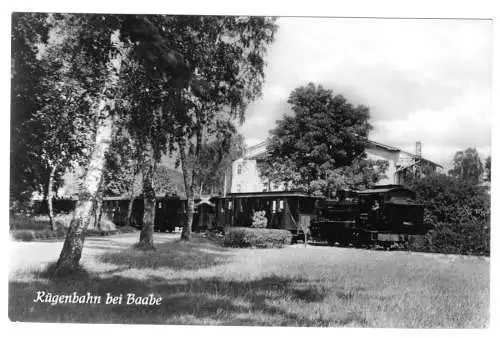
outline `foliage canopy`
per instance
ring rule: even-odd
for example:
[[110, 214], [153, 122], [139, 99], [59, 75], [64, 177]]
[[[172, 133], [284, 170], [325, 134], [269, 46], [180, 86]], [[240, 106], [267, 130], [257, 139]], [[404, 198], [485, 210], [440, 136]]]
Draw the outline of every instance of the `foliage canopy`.
[[260, 168], [262, 176], [276, 183], [288, 182], [293, 187], [299, 187], [311, 192], [324, 192], [336, 188], [352, 188], [370, 184], [377, 181], [383, 174], [387, 166], [387, 162], [367, 160], [365, 150], [368, 134], [372, 127], [369, 123], [369, 109], [364, 106], [356, 106], [347, 101], [342, 95], [334, 95], [332, 90], [325, 89], [322, 85], [309, 84], [293, 90], [289, 97], [288, 101], [294, 114], [293, 116], [284, 116], [282, 120], [277, 121], [278, 126], [270, 132], [267, 148], [268, 158]]

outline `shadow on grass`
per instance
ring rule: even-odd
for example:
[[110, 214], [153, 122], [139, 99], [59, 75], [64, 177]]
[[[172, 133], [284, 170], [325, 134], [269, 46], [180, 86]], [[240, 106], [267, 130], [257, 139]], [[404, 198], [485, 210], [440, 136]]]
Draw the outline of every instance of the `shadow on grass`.
[[[248, 277], [232, 278], [216, 277], [164, 278], [160, 275], [148, 276], [144, 279], [126, 277], [112, 274], [132, 269], [144, 269], [167, 268], [179, 271], [205, 269], [231, 261], [235, 250], [222, 247], [217, 243], [201, 238], [195, 238], [190, 242], [175, 241], [156, 245], [156, 250], [146, 252], [129, 247], [123, 250], [105, 253], [97, 258], [104, 262], [115, 264], [117, 269], [108, 271], [105, 275], [87, 271], [81, 268], [73, 273], [57, 278], [52, 277], [53, 265], [49, 266], [46, 271], [35, 273], [31, 280], [9, 281], [9, 317], [12, 321], [99, 323], [233, 325], [290, 326], [368, 326], [367, 321], [361, 313], [348, 312], [331, 316], [328, 310], [323, 311], [323, 315], [311, 312], [311, 308], [329, 307], [331, 301], [342, 302], [351, 296], [343, 297], [342, 288], [338, 289], [338, 294], [332, 293], [332, 286], [306, 278], [271, 275], [253, 279]], [[99, 304], [51, 304], [47, 302], [35, 302], [38, 291], [48, 295], [86, 295], [101, 296]], [[156, 306], [126, 304], [129, 292], [143, 298], [151, 294], [162, 298], [161, 304]], [[116, 297], [122, 296], [122, 304], [106, 304], [107, 294]]]
[[200, 238], [195, 237], [188, 242], [177, 240], [171, 242], [156, 244], [156, 250], [146, 251], [131, 247], [121, 251], [113, 252], [108, 252], [98, 257], [101, 262], [117, 265], [124, 269], [148, 269], [167, 268], [175, 270], [195, 270], [207, 268], [227, 263], [231, 260], [232, 256], [229, 250], [212, 241]]
[[[169, 280], [158, 278], [154, 280], [144, 281], [118, 276], [103, 278], [82, 271], [78, 276], [56, 279], [42, 279], [38, 278], [31, 282], [13, 281], [9, 282], [9, 318], [13, 321], [49, 322], [166, 324], [242, 325], [285, 326], [335, 326], [353, 323], [361, 326], [365, 325], [364, 318], [350, 316], [351, 320], [343, 318], [343, 322], [318, 318], [311, 318], [302, 308], [308, 303], [324, 301], [328, 294], [323, 288], [300, 279], [295, 279], [273, 276], [252, 280], [225, 280], [221, 278], [201, 278]], [[75, 292], [81, 296], [89, 292], [93, 295], [102, 297], [100, 304], [55, 304], [35, 302], [38, 290], [53, 295], [71, 295]], [[145, 297], [150, 294], [162, 298], [161, 304], [154, 306], [127, 304], [127, 296], [130, 292]], [[114, 296], [122, 296], [122, 304], [110, 305], [105, 303], [108, 292]]]

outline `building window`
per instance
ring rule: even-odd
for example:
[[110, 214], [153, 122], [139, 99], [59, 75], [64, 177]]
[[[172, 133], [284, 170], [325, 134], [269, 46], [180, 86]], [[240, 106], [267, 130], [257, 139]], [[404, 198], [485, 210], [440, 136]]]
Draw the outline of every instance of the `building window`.
[[242, 189], [241, 184], [238, 184], [237, 187], [237, 192], [241, 192]]
[[240, 175], [242, 174], [242, 164], [238, 164], [237, 169], [237, 174]]

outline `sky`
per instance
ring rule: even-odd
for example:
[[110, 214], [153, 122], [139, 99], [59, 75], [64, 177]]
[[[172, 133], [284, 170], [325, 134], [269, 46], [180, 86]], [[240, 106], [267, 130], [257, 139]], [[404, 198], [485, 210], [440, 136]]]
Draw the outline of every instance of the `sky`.
[[284, 17], [277, 20], [279, 27], [275, 41], [269, 49], [262, 98], [249, 105], [246, 114], [246, 121], [239, 129], [250, 146], [266, 139], [268, 132], [284, 114], [292, 114], [286, 99], [293, 89], [311, 82], [322, 85], [337, 94], [341, 94], [354, 104], [361, 104], [370, 108], [370, 123], [375, 127], [368, 138], [414, 153], [416, 141], [422, 141], [422, 156], [449, 168], [455, 151], [475, 147], [483, 158], [491, 154], [491, 124], [493, 120], [491, 105], [493, 26], [490, 20], [418, 19], [317, 18]]

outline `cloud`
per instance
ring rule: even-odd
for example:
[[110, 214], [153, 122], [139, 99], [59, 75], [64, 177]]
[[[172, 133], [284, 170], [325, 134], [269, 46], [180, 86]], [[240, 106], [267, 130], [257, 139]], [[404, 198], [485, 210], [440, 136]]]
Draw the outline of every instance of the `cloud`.
[[[262, 99], [251, 104], [247, 111], [247, 122], [239, 129], [245, 137], [262, 140], [266, 138], [269, 130], [275, 127], [275, 121], [291, 111], [286, 100], [291, 91], [312, 81], [323, 85], [343, 95], [354, 104], [362, 104], [370, 108], [371, 122], [376, 127], [373, 136], [397, 147], [412, 147], [416, 140], [424, 141], [424, 149], [432, 149], [436, 143], [446, 150], [459, 149], [466, 146], [489, 147], [491, 114], [490, 103], [492, 57], [492, 22], [484, 20], [447, 20], [304, 18], [290, 17], [277, 20], [280, 27], [267, 59], [266, 79]], [[435, 150], [436, 160], [448, 160], [454, 153], [445, 154]]]
[[248, 138], [246, 139], [245, 140], [246, 146], [249, 147], [257, 144], [263, 141], [261, 139], [253, 138]]
[[[371, 137], [383, 143], [396, 144], [403, 148], [411, 148], [416, 141], [423, 141], [425, 156], [438, 161], [445, 161], [447, 157], [452, 156], [456, 151], [471, 147], [487, 149], [491, 145], [491, 92], [473, 87], [469, 87], [464, 95], [457, 98], [449, 105], [441, 109], [421, 109], [407, 115], [402, 118], [385, 121], [374, 122], [375, 129]], [[444, 148], [449, 152], [443, 153]]]

